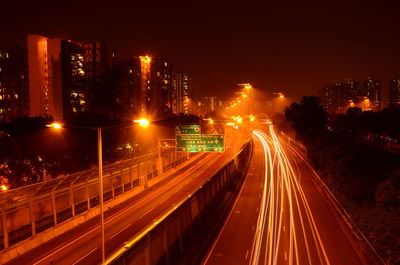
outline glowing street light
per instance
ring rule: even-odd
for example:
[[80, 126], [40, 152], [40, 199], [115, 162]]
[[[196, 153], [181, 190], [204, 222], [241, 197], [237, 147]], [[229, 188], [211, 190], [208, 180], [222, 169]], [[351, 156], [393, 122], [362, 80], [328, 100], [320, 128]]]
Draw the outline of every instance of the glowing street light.
[[53, 129], [60, 130], [62, 128], [62, 124], [55, 122], [54, 123], [47, 125], [46, 126], [50, 128], [55, 128]]
[[150, 122], [149, 120], [145, 118], [140, 118], [142, 119], [134, 120], [135, 123], [137, 123], [142, 127], [148, 127], [150, 123]]

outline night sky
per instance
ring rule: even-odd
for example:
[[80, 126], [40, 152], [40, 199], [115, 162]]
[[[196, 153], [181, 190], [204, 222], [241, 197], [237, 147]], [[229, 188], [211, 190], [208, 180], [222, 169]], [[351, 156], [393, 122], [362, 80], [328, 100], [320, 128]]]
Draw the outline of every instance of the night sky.
[[25, 40], [27, 33], [36, 33], [54, 37], [70, 38], [76, 40], [101, 41], [115, 48], [120, 59], [145, 53], [156, 54], [161, 53], [173, 62], [175, 70], [188, 73], [193, 76], [197, 95], [231, 96], [237, 83], [252, 82], [256, 88], [269, 92], [283, 92], [296, 98], [306, 94], [315, 94], [326, 84], [336, 80], [351, 79], [362, 81], [369, 76], [383, 81], [383, 86], [387, 88], [389, 79], [400, 74], [400, 4], [395, 1], [316, 1], [312, 3], [281, 1], [263, 1], [251, 3], [250, 1], [181, 1], [55, 1], [12, 1], [6, 0], [1, 3], [0, 30], [0, 46], [4, 46]]

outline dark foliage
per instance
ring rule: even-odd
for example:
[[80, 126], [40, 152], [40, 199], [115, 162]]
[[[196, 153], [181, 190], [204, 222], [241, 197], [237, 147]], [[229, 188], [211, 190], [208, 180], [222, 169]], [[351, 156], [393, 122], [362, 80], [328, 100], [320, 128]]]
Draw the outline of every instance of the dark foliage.
[[[382, 142], [377, 142], [375, 137], [389, 136], [393, 139], [399, 136], [400, 113], [398, 109], [386, 109], [380, 112], [363, 111], [358, 108], [351, 108], [345, 113], [332, 118], [330, 124], [326, 124], [326, 114], [322, 113], [318, 99], [308, 97], [304, 97], [300, 104], [294, 103], [285, 111], [286, 117], [295, 130], [298, 137], [306, 146], [309, 158], [332, 191], [347, 209], [364, 233], [384, 258], [388, 264], [400, 264], [400, 243], [398, 239], [400, 235], [399, 223], [400, 217], [400, 173], [399, 169], [400, 161], [400, 156], [381, 147]], [[372, 140], [376, 144], [370, 144]]]

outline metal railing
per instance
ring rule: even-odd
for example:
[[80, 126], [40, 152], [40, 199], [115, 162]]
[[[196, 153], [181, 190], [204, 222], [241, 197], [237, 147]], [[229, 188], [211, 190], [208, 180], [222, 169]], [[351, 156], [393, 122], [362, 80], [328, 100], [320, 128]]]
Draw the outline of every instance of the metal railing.
[[[99, 204], [98, 168], [88, 170], [65, 176], [61, 178], [53, 179], [0, 193], [0, 250], [4, 250], [22, 241], [54, 227], [78, 215], [86, 213]], [[160, 168], [165, 172], [188, 159], [187, 154], [177, 152], [173, 149], [162, 150], [160, 157], [158, 151], [149, 154], [107, 165], [103, 169], [104, 202], [109, 201], [139, 186], [147, 187], [147, 181], [158, 176]], [[161, 156], [161, 167], [158, 162]]]

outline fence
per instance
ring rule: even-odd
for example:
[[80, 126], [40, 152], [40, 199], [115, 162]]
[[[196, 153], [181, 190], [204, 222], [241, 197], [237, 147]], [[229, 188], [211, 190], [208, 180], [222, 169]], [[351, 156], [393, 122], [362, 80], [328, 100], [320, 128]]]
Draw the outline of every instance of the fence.
[[[156, 222], [152, 224], [138, 235], [133, 238], [111, 256], [106, 262], [106, 264], [144, 265], [167, 264], [179, 264], [177, 260], [185, 251], [188, 252], [189, 246], [191, 241], [196, 241], [193, 235], [197, 233], [206, 234], [205, 224], [213, 218], [211, 212], [216, 209], [215, 205], [222, 202], [228, 188], [231, 187], [238, 187], [248, 168], [252, 150], [251, 142], [250, 141], [238, 154], [234, 159], [229, 162], [194, 193], [189, 197], [180, 202], [174, 207], [167, 212]], [[189, 252], [189, 254], [193, 263], [193, 258]], [[217, 227], [213, 222], [212, 227]], [[196, 255], [200, 252], [196, 249]]]
[[[99, 205], [99, 195], [98, 168], [89, 170], [31, 185], [0, 193], [0, 208], [1, 212], [0, 225], [0, 250], [4, 250], [22, 241], [54, 227], [61, 223], [66, 221], [77, 215], [84, 214]], [[166, 149], [159, 153], [155, 152], [146, 155], [104, 166], [103, 172], [104, 202], [108, 201], [139, 186], [147, 186], [147, 181], [158, 176], [162, 167], [163, 173], [188, 159], [187, 154], [177, 152], [173, 149]], [[162, 160], [159, 165], [159, 156]]]

